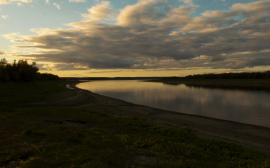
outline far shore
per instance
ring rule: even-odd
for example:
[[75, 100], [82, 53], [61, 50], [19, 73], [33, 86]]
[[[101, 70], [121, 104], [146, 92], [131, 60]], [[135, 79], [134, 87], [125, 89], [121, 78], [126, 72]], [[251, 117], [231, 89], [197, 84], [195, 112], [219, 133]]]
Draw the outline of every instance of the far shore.
[[107, 111], [108, 115], [112, 115], [118, 117], [136, 117], [152, 121], [169, 126], [179, 126], [193, 130], [201, 137], [218, 139], [229, 142], [233, 142], [261, 152], [270, 154], [270, 128], [245, 124], [229, 121], [194, 115], [187, 114], [176, 112], [163, 110], [135, 104], [93, 93], [89, 91], [77, 88], [76, 84], [81, 83], [77, 81], [72, 81], [68, 83], [66, 91], [56, 96], [54, 99], [47, 102], [37, 103], [33, 104], [33, 106], [62, 106], [74, 108], [83, 108], [90, 109]]
[[248, 90], [263, 91], [270, 92], [270, 80], [268, 79], [195, 79], [175, 78], [164, 78], [162, 79], [152, 80], [148, 80], [148, 82], [158, 82], [171, 85], [175, 85], [184, 84], [190, 87], [200, 87], [212, 89], [217, 88], [223, 89], [240, 90]]

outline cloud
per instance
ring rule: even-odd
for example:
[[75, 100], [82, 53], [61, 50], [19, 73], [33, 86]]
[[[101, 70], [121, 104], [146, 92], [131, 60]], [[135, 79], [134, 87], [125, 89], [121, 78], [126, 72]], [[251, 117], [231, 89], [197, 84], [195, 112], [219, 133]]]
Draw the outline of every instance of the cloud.
[[[91, 69], [159, 69], [163, 70], [193, 68], [221, 68], [236, 69], [248, 67], [263, 66], [270, 66], [270, 45], [269, 41], [270, 35], [270, 0], [260, 1], [244, 4], [234, 4], [228, 11], [207, 11], [198, 17], [192, 17], [191, 14], [196, 11], [197, 5], [185, 5], [174, 7], [166, 0], [140, 0], [137, 4], [127, 6], [118, 12], [114, 11], [109, 2], [104, 1], [88, 9], [88, 13], [82, 15], [82, 21], [66, 24], [71, 27], [68, 29], [32, 29], [37, 34], [29, 36], [18, 34], [11, 34], [3, 36], [15, 42], [25, 44], [17, 46], [17, 48], [28, 50], [27, 54], [18, 54], [18, 56], [24, 56], [37, 61], [51, 62], [60, 65], [54, 67], [60, 69], [81, 69], [81, 67]], [[193, 1], [183, 1], [187, 4]]]
[[93, 7], [88, 9], [88, 11], [89, 13], [81, 15], [87, 20], [90, 21], [98, 21], [102, 20], [107, 19], [110, 17], [111, 17], [115, 14], [113, 10], [110, 5], [110, 2], [108, 1], [103, 1], [102, 3], [97, 5]]
[[23, 5], [20, 1], [19, 3], [18, 1], [17, 6], [23, 6]]
[[4, 55], [6, 53], [2, 50], [0, 50], [0, 55]]
[[19, 2], [26, 3], [30, 3], [33, 1], [31, 0], [0, 0], [0, 5], [3, 4], [9, 4], [13, 2], [16, 2], [21, 3]]
[[54, 6], [56, 6], [56, 8], [60, 10], [61, 8], [60, 4], [56, 3], [53, 3]]
[[3, 20], [4, 19], [7, 19], [8, 17], [8, 15], [2, 15]]
[[179, 0], [181, 1], [187, 5], [192, 6], [196, 6], [193, 4], [193, 0]]
[[69, 0], [69, 2], [76, 2], [77, 3], [82, 2], [86, 2], [86, 0]]
[[54, 70], [87, 70], [87, 67], [79, 66], [81, 65], [71, 64], [67, 64], [63, 63], [61, 64], [38, 64], [39, 69], [42, 70], [51, 70], [49, 71]]

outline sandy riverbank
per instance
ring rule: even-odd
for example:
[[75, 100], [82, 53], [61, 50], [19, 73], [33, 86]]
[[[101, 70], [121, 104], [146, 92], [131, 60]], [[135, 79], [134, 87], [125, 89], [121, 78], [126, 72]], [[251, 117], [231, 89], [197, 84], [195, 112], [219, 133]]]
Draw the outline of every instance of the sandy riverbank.
[[74, 108], [84, 108], [96, 110], [101, 110], [106, 112], [107, 114], [119, 117], [137, 117], [146, 119], [167, 125], [174, 125], [191, 129], [195, 131], [199, 135], [208, 138], [212, 138], [223, 139], [221, 140], [237, 143], [253, 149], [258, 150], [265, 153], [270, 153], [270, 128], [244, 124], [228, 121], [221, 120], [205, 117], [175, 112], [168, 111], [147, 107], [148, 106], [137, 105], [123, 101], [93, 93], [92, 92], [76, 88], [76, 83], [71, 83], [65, 91], [55, 96], [55, 98], [47, 102], [38, 103], [35, 105], [58, 106], [62, 106]]

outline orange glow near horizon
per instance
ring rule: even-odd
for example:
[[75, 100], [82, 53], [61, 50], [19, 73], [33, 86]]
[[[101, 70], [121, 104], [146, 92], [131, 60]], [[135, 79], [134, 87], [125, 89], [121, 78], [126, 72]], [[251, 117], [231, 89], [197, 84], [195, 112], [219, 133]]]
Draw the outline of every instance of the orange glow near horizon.
[[211, 73], [219, 73], [240, 72], [248, 72], [265, 71], [270, 70], [270, 67], [257, 67], [255, 68], [248, 68], [235, 70], [229, 69], [204, 69], [176, 70], [172, 70], [168, 71], [164, 70], [151, 70], [153, 71], [147, 70], [125, 70], [113, 71], [109, 72], [107, 71], [102, 72], [102, 70], [73, 70], [59, 71], [55, 70], [47, 71], [39, 71], [42, 73], [51, 73], [57, 75], [61, 77], [160, 77], [177, 76], [182, 77], [190, 75], [198, 74]]

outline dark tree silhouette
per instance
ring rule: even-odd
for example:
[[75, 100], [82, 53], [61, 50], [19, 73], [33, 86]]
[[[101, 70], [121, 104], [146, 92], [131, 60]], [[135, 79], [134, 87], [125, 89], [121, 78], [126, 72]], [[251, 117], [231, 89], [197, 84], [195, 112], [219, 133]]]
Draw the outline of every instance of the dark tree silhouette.
[[190, 79], [270, 79], [270, 71], [267, 71], [263, 72], [252, 72], [234, 73], [229, 73], [215, 74], [209, 73], [211, 74], [204, 74], [190, 75], [185, 77], [185, 78]]
[[27, 60], [20, 60], [19, 59], [18, 64], [16, 60], [14, 60], [13, 64], [9, 64], [5, 58], [4, 58], [0, 60], [0, 81], [5, 82], [12, 81], [16, 82], [20, 81], [29, 82], [37, 80], [57, 80], [60, 78], [56, 75], [50, 74], [41, 74], [38, 72], [39, 70], [34, 61], [32, 64], [28, 64]]

